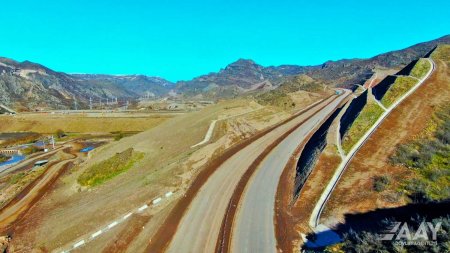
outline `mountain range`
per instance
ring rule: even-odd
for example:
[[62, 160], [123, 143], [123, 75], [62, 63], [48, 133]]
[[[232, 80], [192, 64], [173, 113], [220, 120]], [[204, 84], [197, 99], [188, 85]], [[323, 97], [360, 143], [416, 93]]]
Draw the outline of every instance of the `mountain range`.
[[309, 77], [312, 83], [319, 83], [328, 85], [332, 87], [349, 87], [353, 85], [362, 83], [371, 76], [376, 68], [399, 68], [424, 55], [438, 44], [450, 43], [450, 34], [438, 39], [414, 45], [405, 49], [386, 53], [367, 59], [347, 59], [326, 62], [320, 65], [309, 66], [286, 65], [265, 67], [247, 59], [239, 59], [217, 72], [200, 76], [187, 81], [181, 81], [173, 83], [162, 78], [143, 75], [70, 74], [54, 71], [42, 65], [28, 61], [20, 62], [6, 58], [0, 58], [0, 103], [16, 109], [25, 111], [37, 109], [68, 109], [77, 104], [81, 107], [87, 107], [90, 99], [97, 101], [113, 100], [117, 98], [122, 101], [136, 99], [140, 97], [157, 97], [176, 96], [192, 99], [212, 99], [233, 97], [252, 92], [261, 92], [274, 89], [281, 86], [285, 87], [295, 76], [304, 75]]

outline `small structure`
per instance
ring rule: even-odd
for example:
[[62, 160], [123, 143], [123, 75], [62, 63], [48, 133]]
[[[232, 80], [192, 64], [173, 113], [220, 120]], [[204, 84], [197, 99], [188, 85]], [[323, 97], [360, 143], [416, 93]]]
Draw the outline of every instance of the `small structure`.
[[35, 161], [35, 166], [42, 166], [48, 163], [48, 160], [40, 160], [36, 162]]
[[20, 149], [2, 149], [1, 151], [0, 149], [0, 154], [9, 155], [7, 156], [16, 155], [20, 155], [22, 154]]

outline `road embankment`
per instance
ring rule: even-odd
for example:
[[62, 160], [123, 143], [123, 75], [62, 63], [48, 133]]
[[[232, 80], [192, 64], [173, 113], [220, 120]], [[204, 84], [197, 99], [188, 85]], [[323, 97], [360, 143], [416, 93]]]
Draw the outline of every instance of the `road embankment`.
[[329, 128], [334, 120], [342, 110], [343, 106], [341, 106], [329, 117], [311, 137], [304, 147], [301, 154], [296, 167], [296, 172], [294, 182], [294, 202], [296, 198], [297, 199], [302, 187], [310, 174], [316, 163], [318, 158], [323, 150], [327, 144], [327, 136]]

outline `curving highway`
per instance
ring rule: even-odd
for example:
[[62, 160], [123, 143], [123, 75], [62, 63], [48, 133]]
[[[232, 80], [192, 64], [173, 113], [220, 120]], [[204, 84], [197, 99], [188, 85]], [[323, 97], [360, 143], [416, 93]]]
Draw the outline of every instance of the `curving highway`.
[[275, 210], [274, 212], [276, 193], [280, 177], [286, 165], [296, 149], [314, 129], [320, 125], [339, 105], [350, 92], [349, 90], [345, 90], [344, 94], [339, 97], [326, 107], [319, 111], [305, 122], [293, 132], [271, 151], [260, 164], [257, 170], [248, 183], [239, 205], [233, 225], [231, 245], [231, 252], [277, 252], [276, 243], [274, 218]]
[[[166, 252], [214, 252], [221, 227], [231, 197], [240, 179], [252, 164], [264, 151], [268, 147], [287, 132], [293, 128], [304, 129], [307, 131], [311, 131], [321, 119], [327, 115], [326, 112], [333, 110], [337, 104], [344, 96], [337, 97], [332, 96], [300, 114], [295, 118], [264, 135], [236, 153], [219, 166], [202, 187], [193, 200], [178, 226], [177, 230], [168, 247]], [[298, 139], [292, 142], [297, 146], [302, 139]], [[280, 168], [284, 168], [285, 164], [279, 163]], [[311, 116], [315, 120], [308, 120]], [[273, 216], [268, 220], [273, 221]], [[305, 125], [305, 121], [310, 123]], [[317, 118], [313, 115], [319, 115]], [[271, 201], [273, 209], [273, 201]]]

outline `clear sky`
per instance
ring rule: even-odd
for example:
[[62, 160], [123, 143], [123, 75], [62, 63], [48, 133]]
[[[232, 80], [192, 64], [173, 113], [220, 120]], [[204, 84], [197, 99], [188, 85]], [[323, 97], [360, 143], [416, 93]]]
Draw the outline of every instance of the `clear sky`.
[[375, 1], [351, 0], [329, 1], [279, 0], [212, 0], [206, 1], [192, 0], [148, 1], [140, 0], [28, 0], [14, 1], [0, 0], [0, 55], [21, 61], [28, 60], [42, 64], [55, 70], [71, 73], [140, 74], [160, 76], [173, 81], [189, 79], [193, 77], [215, 71], [240, 58], [249, 58], [264, 66], [286, 64], [311, 65], [322, 63], [327, 60], [368, 57], [384, 52], [403, 48], [419, 42], [430, 40], [450, 33], [450, 0], [379, 0]]

